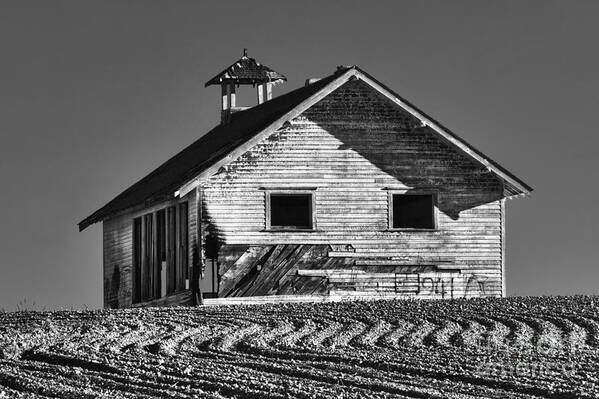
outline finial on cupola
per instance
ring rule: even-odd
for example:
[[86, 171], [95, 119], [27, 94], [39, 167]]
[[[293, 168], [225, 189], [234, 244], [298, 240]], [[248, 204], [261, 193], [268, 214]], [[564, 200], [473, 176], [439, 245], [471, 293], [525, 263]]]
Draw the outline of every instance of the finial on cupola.
[[242, 57], [217, 75], [205, 83], [205, 87], [212, 85], [220, 85], [222, 90], [221, 113], [221, 123], [229, 122], [231, 113], [249, 108], [247, 107], [236, 107], [236, 87], [243, 85], [250, 85], [257, 88], [257, 103], [259, 104], [272, 99], [272, 86], [276, 84], [285, 82], [288, 79], [283, 75], [247, 56], [247, 49], [244, 48]]

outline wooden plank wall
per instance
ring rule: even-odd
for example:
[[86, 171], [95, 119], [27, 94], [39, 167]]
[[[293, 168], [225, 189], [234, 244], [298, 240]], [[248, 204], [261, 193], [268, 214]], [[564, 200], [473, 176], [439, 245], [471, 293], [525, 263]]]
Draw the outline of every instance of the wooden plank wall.
[[[187, 201], [189, 205], [189, 225], [188, 244], [190, 249], [195, 239], [195, 225], [196, 221], [195, 210], [195, 191], [180, 200], [168, 200], [158, 203], [147, 208], [126, 213], [107, 219], [103, 223], [103, 254], [104, 304], [104, 308], [122, 308], [132, 306], [132, 295], [133, 291], [132, 282], [133, 252], [133, 220], [138, 217], [183, 202]], [[190, 295], [179, 291], [170, 297], [148, 302], [140, 306], [167, 306], [179, 304], [189, 304], [191, 299]], [[188, 266], [192, 266], [192, 252], [191, 249], [188, 253]]]
[[[330, 257], [331, 246], [319, 244], [280, 244], [251, 246], [245, 245], [227, 245], [220, 263], [221, 279], [219, 297], [243, 297], [273, 295], [281, 296], [296, 295], [345, 295], [399, 297], [432, 299], [439, 298], [458, 298], [480, 296], [496, 296], [501, 287], [496, 286], [497, 282], [484, 275], [472, 273], [457, 266], [437, 263], [431, 258], [426, 262], [416, 264], [417, 260], [368, 259], [364, 257]], [[361, 260], [362, 264], [356, 263], [357, 259]]]
[[[311, 259], [316, 269], [354, 269], [359, 265], [366, 274], [382, 273], [381, 267], [393, 274], [408, 270], [410, 265], [450, 266], [459, 271], [459, 277], [440, 269], [420, 275], [429, 284], [448, 284], [455, 276], [450, 295], [457, 296], [501, 295], [502, 229], [501, 220], [503, 183], [486, 169], [441, 140], [433, 131], [382, 97], [363, 82], [355, 80], [349, 82], [291, 122], [290, 126], [277, 132], [211, 177], [204, 185], [204, 224], [217, 234], [220, 242], [220, 295], [264, 295], [290, 292], [269, 285], [286, 272], [270, 266], [277, 258], [275, 251], [282, 251], [300, 259], [301, 251], [316, 247], [322, 256]], [[265, 232], [265, 188], [314, 187], [316, 225], [314, 232]], [[437, 231], [389, 231], [388, 226], [388, 189], [434, 189], [438, 194]], [[244, 286], [256, 268], [270, 270], [271, 276], [262, 276], [260, 283]], [[296, 289], [297, 294], [313, 292], [313, 284], [322, 284], [323, 276], [315, 276], [305, 289]], [[338, 292], [346, 289], [354, 292], [365, 287], [356, 283], [333, 289]], [[361, 278], [385, 278], [381, 275]], [[475, 291], [471, 286], [485, 287]], [[305, 274], [300, 281], [310, 278]]]

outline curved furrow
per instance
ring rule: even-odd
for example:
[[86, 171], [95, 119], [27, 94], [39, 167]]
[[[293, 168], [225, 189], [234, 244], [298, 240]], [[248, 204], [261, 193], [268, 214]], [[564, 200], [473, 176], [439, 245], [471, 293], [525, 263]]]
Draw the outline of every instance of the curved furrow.
[[293, 324], [286, 320], [282, 321], [278, 320], [273, 326], [269, 328], [265, 327], [261, 334], [257, 334], [253, 335], [246, 340], [242, 344], [248, 347], [263, 347], [265, 348], [270, 347], [271, 343], [279, 337], [284, 336], [296, 330]]
[[23, 335], [18, 332], [18, 330], [6, 329], [3, 336], [0, 342], [0, 361], [3, 359], [13, 359], [18, 358], [23, 350], [22, 345], [28, 341], [24, 341]]
[[298, 342], [304, 337], [308, 336], [315, 332], [318, 326], [311, 320], [305, 320], [299, 322], [300, 324], [294, 330], [287, 334], [283, 335], [279, 337], [273, 341], [273, 346], [287, 348], [291, 348], [296, 347]]
[[519, 314], [510, 318], [516, 322], [523, 323], [532, 329], [532, 334], [531, 345], [533, 350], [549, 355], [554, 355], [562, 351], [564, 346], [564, 339], [563, 331], [550, 321], [542, 314], [538, 314], [536, 312], [533, 314]]
[[[502, 397], [516, 397], [520, 394], [526, 397], [537, 396], [554, 398], [573, 397], [581, 397], [560, 393], [560, 391], [567, 392], [578, 385], [568, 376], [560, 381], [551, 374], [536, 374], [535, 365], [535, 360], [522, 356], [522, 352], [508, 351], [499, 351], [489, 357], [482, 357], [478, 354], [471, 356], [458, 349], [452, 349], [442, 353], [436, 348], [426, 347], [422, 350], [403, 353], [397, 353], [398, 360], [391, 364], [399, 369], [411, 372], [419, 370], [426, 371], [426, 375], [435, 376], [440, 379], [447, 378], [467, 384], [505, 391]], [[543, 357], [541, 366], [548, 367]], [[559, 369], [548, 370], [553, 374]], [[541, 381], [547, 381], [549, 384], [542, 384]], [[447, 355], [451, 355], [448, 359]]]
[[462, 331], [462, 327], [458, 323], [454, 321], [449, 319], [444, 319], [441, 323], [439, 327], [434, 330], [431, 334], [426, 337], [424, 342], [426, 345], [435, 344], [441, 346], [451, 346], [451, 339]]
[[118, 352], [142, 348], [155, 343], [157, 337], [163, 336], [169, 333], [173, 327], [167, 324], [149, 324], [140, 324], [138, 329], [131, 329], [123, 334], [122, 333], [112, 332], [107, 333], [105, 342], [100, 346], [99, 350], [102, 351]]
[[400, 340], [404, 337], [409, 333], [415, 329], [415, 325], [409, 322], [404, 320], [399, 319], [395, 321], [396, 323], [393, 328], [381, 337], [379, 338], [378, 343], [381, 346], [389, 348], [398, 348]]
[[497, 318], [486, 317], [488, 318], [477, 318], [477, 320], [486, 327], [486, 332], [483, 337], [481, 342], [487, 349], [498, 349], [508, 347], [508, 340], [512, 331], [509, 325], [506, 324]]
[[[94, 398], [98, 397], [247, 398], [419, 398], [599, 398], [599, 341], [599, 299], [582, 297], [578, 298], [519, 298], [437, 301], [374, 301], [339, 303], [116, 310], [96, 312], [31, 313], [0, 315], [0, 392], [23, 393], [24, 397]], [[543, 350], [559, 347], [561, 341], [562, 350]]]
[[[289, 351], [282, 351], [275, 350], [266, 354], [278, 360], [274, 362], [263, 362], [251, 359], [242, 359], [241, 363], [237, 358], [231, 358], [225, 361], [221, 359], [220, 361], [229, 363], [233, 366], [242, 366], [252, 370], [256, 370], [264, 372], [287, 376], [291, 378], [297, 377], [309, 384], [316, 384], [325, 383], [339, 385], [345, 389], [355, 389], [360, 393], [360, 397], [374, 391], [376, 397], [385, 397], [389, 394], [393, 397], [401, 397], [406, 394], [410, 397], [442, 397], [432, 394], [435, 390], [431, 388], [427, 389], [428, 384], [414, 384], [411, 377], [402, 376], [406, 381], [402, 381], [395, 376], [391, 378], [384, 378], [383, 370], [373, 370], [369, 367], [365, 368], [361, 367], [353, 361], [351, 366], [346, 365], [334, 355], [330, 355], [314, 353], [296, 353]], [[429, 391], [425, 395], [424, 391]]]
[[324, 346], [334, 350], [335, 349], [344, 348], [349, 346], [350, 341], [361, 334], [368, 327], [363, 323], [358, 321], [352, 320], [352, 321], [344, 325], [342, 329], [332, 336], [327, 338], [323, 342]]
[[384, 320], [378, 320], [366, 328], [363, 332], [352, 339], [349, 343], [351, 346], [358, 347], [365, 347], [367, 348], [377, 346], [377, 341], [385, 334], [392, 330], [393, 326]]
[[[193, 341], [196, 341], [197, 345], [197, 349], [202, 350], [212, 350], [222, 339], [222, 337], [234, 333], [237, 329], [241, 328], [239, 323], [230, 320], [226, 321], [220, 319], [216, 325], [208, 325], [210, 328], [207, 339], [201, 339], [200, 336], [196, 337]], [[244, 325], [248, 325], [245, 322]]]
[[[243, 387], [243, 392], [229, 390], [223, 390], [229, 395], [234, 394], [234, 397], [268, 397], [272, 398], [279, 397], [334, 397], [340, 394], [338, 388], [319, 378], [309, 378], [301, 372], [301, 364], [291, 368], [281, 367], [281, 361], [273, 362], [249, 362], [233, 353], [228, 359], [218, 358], [219, 368], [214, 368], [215, 363], [210, 363], [208, 369], [200, 366], [201, 378], [205, 380], [203, 387], [208, 380], [225, 387]], [[367, 395], [359, 387], [345, 387], [357, 395]], [[195, 374], [192, 382], [197, 383]]]
[[566, 317], [560, 317], [552, 315], [548, 315], [543, 317], [545, 317], [555, 325], [561, 332], [564, 342], [564, 349], [571, 352], [584, 349], [586, 348], [587, 332], [585, 328], [572, 321]]
[[[355, 389], [360, 396], [375, 392], [375, 397], [403, 397], [440, 398], [453, 397], [432, 385], [438, 381], [427, 379], [421, 379], [417, 376], [405, 375], [394, 373], [388, 376], [380, 370], [373, 370], [367, 367], [344, 367], [342, 362], [321, 364], [316, 362], [304, 363], [298, 363], [293, 360], [283, 360], [277, 355], [278, 362], [274, 363], [244, 361], [244, 367], [253, 370], [285, 376], [290, 379], [296, 379], [310, 384], [337, 385], [347, 389]], [[463, 395], [455, 397], [464, 398], [469, 396]]]
[[[89, 373], [84, 369], [71, 371], [69, 368], [56, 364], [41, 362], [30, 362], [18, 365], [10, 370], [4, 366], [0, 372], [0, 386], [7, 385], [26, 393], [30, 393], [45, 395], [52, 397], [71, 398], [87, 398], [96, 397], [97, 393], [105, 393], [105, 386], [96, 387], [94, 394], [80, 392], [80, 388], [82, 381], [88, 381], [89, 377]], [[134, 394], [122, 396], [125, 397], [134, 397]], [[60, 375], [60, 379], [55, 377]], [[53, 381], [49, 385], [48, 381]]]
[[373, 359], [377, 367], [368, 366], [360, 367], [357, 372], [352, 361], [310, 362], [310, 366], [327, 370], [333, 369], [352, 375], [356, 375], [373, 378], [379, 383], [383, 382], [397, 388], [403, 389], [405, 393], [410, 392], [410, 397], [433, 398], [454, 398], [459, 399], [484, 397], [502, 399], [507, 397], [514, 398], [525, 398], [530, 399], [534, 397], [513, 392], [507, 392], [502, 389], [497, 389], [483, 385], [463, 384], [457, 375], [442, 376], [439, 380], [434, 374], [432, 364], [442, 365], [443, 361], [424, 359], [424, 361], [416, 361], [414, 365], [409, 365], [412, 358], [409, 354], [410, 360], [406, 362], [400, 355], [400, 360], [389, 362], [389, 368], [384, 367], [385, 361]]
[[197, 337], [208, 338], [208, 334], [211, 334], [213, 330], [207, 326], [202, 326], [197, 328], [191, 328], [191, 327], [180, 329], [164, 337], [158, 342], [158, 353], [171, 356], [175, 356], [179, 353], [181, 353], [180, 348], [182, 342]]
[[564, 350], [564, 343], [565, 339], [562, 330], [553, 323], [545, 318], [537, 318], [532, 318], [537, 325], [535, 333], [534, 343], [536, 350], [548, 355], [555, 354]]
[[459, 334], [455, 336], [455, 338], [453, 341], [455, 346], [466, 347], [484, 347], [486, 343], [487, 330], [484, 325], [478, 322], [472, 318], [466, 318], [461, 320], [463, 320], [464, 326]]
[[343, 327], [343, 325], [339, 323], [329, 320], [327, 324], [321, 324], [321, 328], [318, 329], [311, 334], [305, 336], [301, 339], [300, 346], [306, 348], [310, 348], [315, 349], [322, 348], [324, 341], [331, 337], [336, 335]]
[[418, 346], [424, 346], [426, 338], [436, 330], [439, 326], [427, 320], [422, 320], [417, 324], [416, 324], [413, 330], [408, 333], [408, 334], [401, 338], [401, 343], [409, 347]]
[[18, 358], [24, 352], [32, 348], [52, 345], [65, 339], [65, 332], [58, 330], [56, 326], [48, 327], [43, 326], [38, 329], [28, 332], [20, 332], [17, 330], [10, 333], [10, 337], [4, 340], [3, 344], [0, 347], [0, 358]]
[[585, 329], [586, 333], [586, 343], [589, 347], [594, 348], [599, 347], [599, 322], [596, 320], [585, 315], [575, 315], [567, 317], [567, 318], [575, 323]]
[[217, 324], [213, 325], [204, 325], [198, 328], [198, 333], [191, 334], [177, 343], [178, 348], [177, 353], [180, 354], [188, 354], [195, 353], [201, 350], [206, 350], [210, 345], [210, 343], [214, 342], [225, 332], [232, 331], [231, 327], [221, 324]]
[[[239, 365], [240, 360], [237, 354], [231, 354], [229, 360]], [[243, 366], [245, 367], [249, 367], [252, 369], [260, 368], [253, 364], [249, 364], [246, 360], [242, 360]], [[293, 364], [292, 370], [296, 369], [303, 363], [297, 363], [294, 361], [299, 359], [296, 357], [291, 357], [292, 361], [293, 361], [292, 366]], [[276, 364], [282, 364], [285, 362], [279, 358], [279, 353], [272, 354], [278, 359]], [[219, 360], [219, 364], [223, 364], [223, 359]], [[283, 352], [281, 353], [285, 354], [288, 352]], [[355, 369], [351, 374], [355, 373]], [[361, 375], [364, 373], [360, 372], [359, 374]], [[266, 363], [271, 365], [271, 362]]]
[[[59, 384], [53, 384], [51, 388], [53, 396], [72, 398], [88, 397], [93, 398], [99, 397], [148, 398], [162, 397], [177, 398], [187, 398], [191, 392], [195, 397], [208, 398], [223, 398], [219, 394], [203, 391], [197, 388], [190, 391], [187, 387], [181, 387], [176, 384], [170, 384], [157, 380], [152, 373], [136, 373], [133, 379], [130, 374], [125, 377], [112, 373], [106, 373], [83, 369], [75, 369], [75, 372], [64, 375]], [[31, 372], [31, 367], [27, 371], [30, 376], [34, 375], [39, 380], [44, 381], [52, 379], [52, 376], [62, 372], [64, 368], [59, 366], [54, 367], [50, 366], [43, 372]], [[93, 394], [86, 395], [81, 393], [81, 386], [86, 386], [86, 392], [93, 392]]]
[[[106, 360], [110, 365], [103, 365], [104, 369], [97, 369], [96, 365], [90, 366], [92, 362], [87, 360], [80, 375], [99, 380], [102, 387], [109, 385], [117, 389], [129, 390], [133, 389], [139, 392], [144, 392], [161, 397], [187, 397], [176, 393], [201, 393], [206, 391], [226, 392], [235, 396], [245, 393], [261, 397], [280, 398], [281, 394], [273, 395], [268, 386], [251, 379], [245, 378], [244, 373], [234, 373], [240, 368], [232, 367], [222, 368], [216, 363], [202, 363], [201, 372], [192, 377], [182, 376], [180, 370], [170, 371], [167, 363], [156, 356], [156, 358], [148, 358], [145, 364], [135, 364], [135, 368], [131, 369], [131, 364], [114, 358]], [[58, 355], [38, 354], [37, 361], [62, 366], [68, 365], [74, 359], [67, 359]], [[120, 376], [121, 369], [133, 370], [136, 378], [131, 381]], [[235, 388], [235, 382], [239, 379], [247, 379], [244, 389]], [[84, 360], [78, 359], [79, 363]]]
[[[379, 373], [400, 373], [403, 382], [412, 380], [422, 375], [433, 379], [429, 380], [429, 386], [439, 386], [440, 382], [452, 377], [458, 382], [462, 379], [480, 384], [482, 390], [495, 390], [494, 383], [486, 379], [474, 378], [461, 374], [454, 375], [454, 373], [441, 367], [450, 365], [461, 366], [460, 361], [462, 357], [454, 359], [451, 363], [447, 363], [439, 356], [430, 356], [431, 352], [427, 352], [429, 356], [417, 362], [414, 355], [419, 353], [398, 352], [392, 360], [382, 361], [375, 356], [367, 361], [363, 353], [351, 358], [340, 356], [340, 360], [335, 356], [313, 353], [293, 354], [289, 352], [279, 352], [271, 354], [279, 360], [284, 359], [290, 359], [299, 365], [310, 362], [313, 367], [316, 361], [327, 361], [337, 365], [344, 364], [353, 368], [353, 373], [361, 374], [366, 370], [373, 368]], [[503, 388], [499, 388], [503, 393], [494, 397], [522, 397], [517, 392], [512, 395], [505, 392]], [[512, 389], [513, 385], [506, 382], [505, 386]], [[427, 394], [418, 397], [429, 397]], [[442, 397], [449, 397], [445, 393]], [[403, 358], [397, 355], [406, 355]]]
[[[94, 389], [96, 395], [84, 394], [70, 383], [70, 381], [63, 379], [56, 381], [57, 370], [53, 370], [52, 372], [40, 373], [16, 369], [14, 370], [0, 370], [0, 388], [6, 386], [12, 390], [20, 392], [22, 396], [16, 396], [19, 397], [31, 398], [46, 397], [56, 398], [56, 397], [72, 399], [79, 398], [88, 398], [97, 397], [98, 389]], [[47, 381], [54, 381], [49, 385]]]
[[260, 333], [265, 328], [260, 325], [252, 323], [248, 323], [245, 326], [237, 329], [228, 334], [222, 335], [208, 346], [210, 350], [219, 351], [234, 351], [238, 343], [246, 339], [250, 336]]
[[501, 322], [511, 330], [506, 338], [506, 340], [509, 344], [510, 349], [518, 351], [519, 350], [530, 350], [534, 347], [533, 340], [535, 333], [533, 327], [524, 321], [515, 316], [508, 317], [504, 316]]

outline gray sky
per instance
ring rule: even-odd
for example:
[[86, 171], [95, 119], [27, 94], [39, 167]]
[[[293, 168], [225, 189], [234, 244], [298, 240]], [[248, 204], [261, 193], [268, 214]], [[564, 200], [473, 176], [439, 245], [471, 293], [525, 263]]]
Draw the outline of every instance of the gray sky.
[[509, 201], [507, 219], [507, 290], [510, 295], [597, 293], [599, 289], [597, 227], [599, 223], [599, 158], [596, 152], [599, 139], [595, 121], [599, 102], [598, 1], [485, 1], [295, 2], [113, 1], [1, 1], [0, 8], [0, 179], [4, 191], [0, 199], [0, 307], [13, 310], [21, 300], [40, 308], [102, 306], [101, 224], [79, 233], [75, 224], [219, 122], [219, 90], [203, 87], [203, 83], [239, 57], [246, 46], [251, 56], [285, 74], [290, 81], [275, 89], [275, 95], [302, 85], [306, 78], [329, 75], [337, 65], [357, 64], [536, 188], [531, 198]]

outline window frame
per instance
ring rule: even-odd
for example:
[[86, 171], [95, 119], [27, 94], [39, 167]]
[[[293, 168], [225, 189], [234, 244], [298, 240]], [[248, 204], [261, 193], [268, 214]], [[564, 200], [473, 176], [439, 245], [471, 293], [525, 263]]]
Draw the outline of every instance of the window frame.
[[[388, 231], [411, 232], [416, 232], [420, 231], [424, 232], [431, 231], [438, 231], [438, 191], [433, 189], [406, 189], [402, 190], [396, 189], [387, 191], [388, 199]], [[411, 195], [422, 196], [426, 195], [432, 197], [432, 217], [433, 227], [429, 228], [415, 227], [394, 227], [393, 222], [393, 195]]]
[[[317, 231], [316, 208], [316, 203], [315, 194], [316, 188], [308, 188], [302, 187], [300, 188], [275, 188], [269, 189], [261, 188], [265, 194], [265, 227], [263, 231], [270, 232], [312, 232]], [[310, 199], [311, 227], [309, 228], [299, 228], [288, 226], [271, 226], [271, 195], [310, 195], [311, 201]]]
[[[131, 294], [132, 304], [139, 304], [163, 299], [189, 290], [186, 280], [190, 280], [189, 245], [190, 230], [189, 219], [189, 204], [186, 200], [157, 205], [134, 214], [131, 220], [132, 228], [132, 281]], [[163, 288], [160, 274], [162, 265], [166, 261], [166, 278], [164, 282], [167, 291], [162, 295]], [[150, 281], [155, 282], [150, 286]], [[153, 277], [149, 278], [150, 272]], [[166, 260], [162, 260], [165, 255]]]

